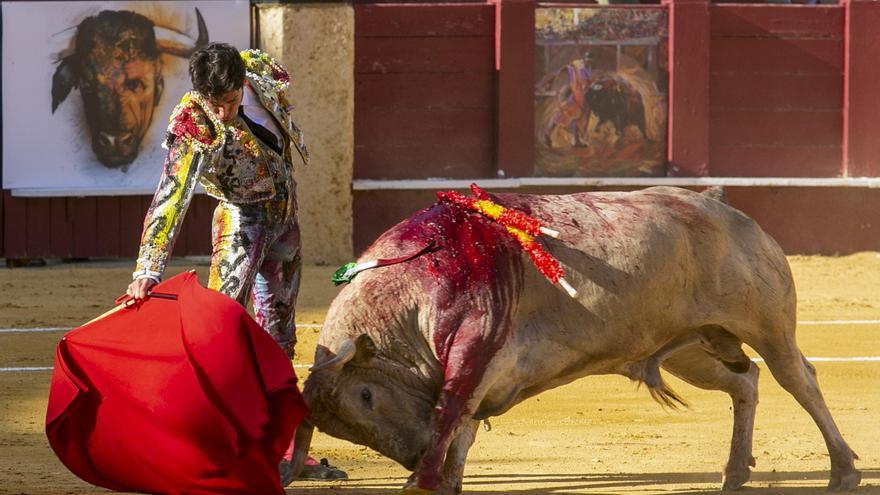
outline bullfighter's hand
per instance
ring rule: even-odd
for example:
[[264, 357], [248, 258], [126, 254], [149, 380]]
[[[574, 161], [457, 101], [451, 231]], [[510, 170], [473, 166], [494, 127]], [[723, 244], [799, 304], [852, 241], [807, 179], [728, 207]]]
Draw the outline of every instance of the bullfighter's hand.
[[150, 289], [158, 283], [154, 280], [149, 278], [142, 278], [133, 281], [127, 288], [126, 294], [138, 301], [142, 300], [146, 298]]

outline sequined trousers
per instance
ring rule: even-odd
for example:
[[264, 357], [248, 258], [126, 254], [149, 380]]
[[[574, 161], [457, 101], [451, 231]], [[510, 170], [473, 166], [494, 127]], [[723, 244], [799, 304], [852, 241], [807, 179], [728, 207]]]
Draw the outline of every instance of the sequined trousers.
[[273, 200], [251, 204], [233, 204], [221, 201], [214, 212], [212, 232], [213, 246], [209, 282], [209, 287], [225, 294], [246, 306], [248, 297], [252, 300], [256, 320], [292, 359], [296, 341], [295, 326], [295, 306], [300, 284], [301, 269], [300, 232], [294, 204], [288, 213], [287, 200]]

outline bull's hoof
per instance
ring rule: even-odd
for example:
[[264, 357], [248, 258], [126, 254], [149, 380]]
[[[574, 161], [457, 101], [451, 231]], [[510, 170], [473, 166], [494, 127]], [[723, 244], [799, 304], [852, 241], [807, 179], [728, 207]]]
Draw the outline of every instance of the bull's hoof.
[[741, 456], [736, 456], [736, 460], [729, 461], [723, 473], [723, 479], [722, 490], [727, 491], [736, 490], [742, 487], [745, 483], [749, 481], [751, 473], [750, 468], [756, 466], [755, 458], [751, 456], [744, 458]]
[[722, 491], [730, 491], [740, 489], [750, 478], [750, 471], [748, 467], [740, 470], [729, 472], [731, 471], [725, 471], [723, 478]]
[[433, 495], [460, 495], [462, 492], [462, 488], [461, 481], [453, 485], [444, 483]]
[[854, 468], [850, 468], [845, 470], [833, 470], [832, 472], [830, 481], [827, 487], [827, 491], [832, 492], [841, 492], [854, 490], [860, 484], [861, 478], [861, 472]]

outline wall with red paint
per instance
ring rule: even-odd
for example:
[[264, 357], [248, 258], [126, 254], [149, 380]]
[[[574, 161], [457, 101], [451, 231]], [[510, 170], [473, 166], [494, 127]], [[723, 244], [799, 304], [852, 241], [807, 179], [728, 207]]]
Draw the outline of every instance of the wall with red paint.
[[494, 176], [494, 124], [495, 114], [494, 39], [495, 27], [493, 6], [485, 4], [456, 4], [452, 5], [355, 5], [355, 128], [354, 179], [400, 179], [434, 177], [462, 178]]
[[807, 8], [773, 5], [715, 5], [710, 8], [710, 79], [709, 176], [790, 177], [834, 177], [842, 175], [844, 30], [844, 8], [837, 6], [813, 6]]
[[[28, 258], [49, 257], [72, 258], [103, 257], [136, 257], [145, 213], [152, 199], [148, 196], [29, 198], [14, 197], [7, 191], [3, 192], [3, 256], [9, 258]], [[178, 256], [210, 254], [210, 224], [216, 200], [204, 195], [197, 195], [192, 201], [173, 253]]]

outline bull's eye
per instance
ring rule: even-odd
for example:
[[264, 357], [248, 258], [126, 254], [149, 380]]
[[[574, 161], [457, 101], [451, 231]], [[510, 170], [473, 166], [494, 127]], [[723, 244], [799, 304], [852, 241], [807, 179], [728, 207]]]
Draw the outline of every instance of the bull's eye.
[[134, 92], [135, 91], [142, 90], [146, 89], [146, 86], [142, 79], [126, 79], [124, 83], [125, 88], [130, 91]]
[[370, 408], [372, 409], [372, 396], [371, 392], [368, 388], [364, 388], [361, 392], [361, 398], [364, 403]]

